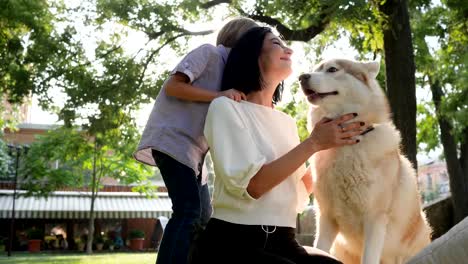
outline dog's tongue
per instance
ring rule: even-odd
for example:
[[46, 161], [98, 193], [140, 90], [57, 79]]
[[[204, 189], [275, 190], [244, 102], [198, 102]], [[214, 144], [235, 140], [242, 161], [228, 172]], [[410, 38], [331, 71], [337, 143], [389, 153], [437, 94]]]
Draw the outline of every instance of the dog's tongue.
[[309, 100], [313, 100], [321, 98], [320, 94], [313, 92], [315, 93], [312, 93], [307, 96]]
[[339, 93], [335, 91], [334, 92], [322, 93], [318, 93], [314, 91], [313, 91], [307, 95], [308, 99], [314, 100], [316, 99], [323, 98], [329, 95], [335, 95]]

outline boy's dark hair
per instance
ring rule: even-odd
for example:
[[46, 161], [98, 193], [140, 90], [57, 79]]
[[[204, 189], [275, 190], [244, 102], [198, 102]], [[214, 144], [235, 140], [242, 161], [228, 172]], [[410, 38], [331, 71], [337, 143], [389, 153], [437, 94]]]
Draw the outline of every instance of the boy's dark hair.
[[[273, 31], [268, 27], [254, 27], [241, 36], [241, 37], [232, 49], [228, 57], [225, 67], [222, 80], [221, 89], [223, 91], [231, 89], [235, 89], [242, 92], [247, 95], [251, 92], [263, 90], [263, 81], [259, 65], [259, 60], [265, 36]], [[283, 81], [277, 86], [272, 99], [272, 103], [275, 104], [281, 100], [283, 89]]]

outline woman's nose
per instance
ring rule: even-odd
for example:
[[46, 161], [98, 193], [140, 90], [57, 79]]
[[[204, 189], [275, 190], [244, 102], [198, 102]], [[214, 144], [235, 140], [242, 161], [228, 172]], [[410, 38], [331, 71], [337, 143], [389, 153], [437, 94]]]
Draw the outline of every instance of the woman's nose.
[[285, 53], [291, 55], [293, 54], [293, 50], [291, 48], [287, 47], [285, 47], [284, 50]]

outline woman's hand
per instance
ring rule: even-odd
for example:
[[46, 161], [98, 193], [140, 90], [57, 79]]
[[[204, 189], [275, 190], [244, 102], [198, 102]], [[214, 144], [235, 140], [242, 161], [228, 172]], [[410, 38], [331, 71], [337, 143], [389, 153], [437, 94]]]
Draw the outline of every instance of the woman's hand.
[[327, 149], [341, 146], [346, 145], [352, 145], [357, 143], [360, 141], [357, 139], [353, 139], [354, 136], [358, 136], [363, 132], [364, 122], [355, 122], [344, 124], [348, 121], [352, 119], [358, 115], [354, 113], [350, 113], [342, 116], [335, 119], [324, 118], [318, 122], [315, 126], [308, 139], [314, 151], [315, 152]]

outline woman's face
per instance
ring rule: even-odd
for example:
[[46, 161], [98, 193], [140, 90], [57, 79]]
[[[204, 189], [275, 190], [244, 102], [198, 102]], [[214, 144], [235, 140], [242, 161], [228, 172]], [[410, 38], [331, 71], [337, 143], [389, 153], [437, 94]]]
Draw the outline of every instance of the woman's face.
[[261, 54], [259, 60], [259, 65], [262, 75], [265, 79], [268, 76], [275, 76], [275, 78], [279, 78], [282, 80], [286, 79], [292, 72], [291, 63], [291, 56], [293, 51], [290, 48], [286, 47], [279, 37], [271, 33], [267, 33], [264, 39]]

